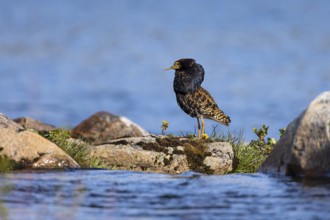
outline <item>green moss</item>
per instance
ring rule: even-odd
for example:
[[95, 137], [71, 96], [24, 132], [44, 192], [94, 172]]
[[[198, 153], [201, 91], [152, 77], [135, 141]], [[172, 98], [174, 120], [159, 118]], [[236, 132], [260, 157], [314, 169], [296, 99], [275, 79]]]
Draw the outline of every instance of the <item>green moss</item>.
[[0, 156], [0, 173], [7, 172], [14, 170], [15, 164], [14, 162], [5, 156]]

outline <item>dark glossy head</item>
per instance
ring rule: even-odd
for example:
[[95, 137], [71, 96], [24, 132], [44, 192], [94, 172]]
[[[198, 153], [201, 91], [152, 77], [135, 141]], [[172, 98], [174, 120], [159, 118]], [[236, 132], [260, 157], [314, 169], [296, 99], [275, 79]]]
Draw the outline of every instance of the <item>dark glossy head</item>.
[[188, 69], [192, 67], [193, 67], [193, 65], [197, 62], [193, 59], [189, 58], [182, 58], [184, 59], [180, 59], [174, 62], [174, 64], [170, 67], [164, 70], [171, 70], [171, 69], [175, 70]]

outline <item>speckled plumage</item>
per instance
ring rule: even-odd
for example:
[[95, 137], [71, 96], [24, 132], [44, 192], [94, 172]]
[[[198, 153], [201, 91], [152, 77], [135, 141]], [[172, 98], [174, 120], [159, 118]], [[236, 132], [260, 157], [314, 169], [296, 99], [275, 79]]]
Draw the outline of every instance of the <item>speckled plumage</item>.
[[201, 85], [204, 79], [204, 75], [205, 73], [203, 67], [199, 64], [193, 59], [181, 59], [173, 63], [175, 64], [166, 70], [175, 69], [175, 76], [173, 86], [176, 96], [177, 102], [181, 109], [186, 113], [192, 117], [196, 117], [198, 122], [198, 139], [200, 139], [200, 126], [199, 119], [203, 120], [202, 121], [202, 137], [204, 134], [204, 118], [210, 119], [218, 122], [227, 126], [228, 126], [231, 121], [230, 117], [225, 114], [218, 106], [208, 91], [204, 89]]
[[228, 116], [221, 110], [220, 110], [218, 106], [209, 92], [202, 87], [199, 87], [195, 92], [182, 94], [183, 93], [176, 93], [177, 102], [183, 111], [192, 117], [202, 117], [216, 121], [227, 126], [228, 126], [231, 121], [229, 116]]

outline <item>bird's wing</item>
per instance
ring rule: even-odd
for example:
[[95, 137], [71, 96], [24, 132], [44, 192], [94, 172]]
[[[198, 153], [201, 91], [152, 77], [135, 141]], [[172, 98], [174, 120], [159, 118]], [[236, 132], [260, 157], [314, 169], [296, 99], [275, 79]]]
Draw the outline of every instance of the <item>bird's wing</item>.
[[230, 117], [225, 114], [218, 106], [208, 91], [201, 87], [193, 94], [193, 95], [192, 99], [196, 107], [196, 112], [204, 117], [209, 119], [214, 120], [225, 125], [227, 125], [231, 122]]

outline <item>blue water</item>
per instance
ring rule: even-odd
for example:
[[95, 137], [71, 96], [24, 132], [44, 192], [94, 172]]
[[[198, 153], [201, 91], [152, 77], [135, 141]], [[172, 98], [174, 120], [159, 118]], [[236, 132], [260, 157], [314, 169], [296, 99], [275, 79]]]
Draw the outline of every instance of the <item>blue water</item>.
[[[270, 136], [279, 137], [278, 129], [284, 127], [291, 121], [320, 93], [330, 89], [330, 27], [327, 23], [330, 12], [330, 1], [320, 0], [265, 1], [259, 0], [239, 1], [185, 0], [164, 0], [154, 1], [148, 0], [78, 1], [47, 1], [41, 0], [19, 1], [1, 1], [0, 14], [0, 112], [13, 118], [24, 116], [29, 116], [60, 127], [73, 127], [97, 111], [103, 110], [116, 114], [126, 116], [150, 132], [161, 133], [160, 125], [164, 119], [170, 122], [168, 133], [178, 134], [196, 131], [196, 120], [189, 117], [177, 106], [172, 86], [173, 71], [165, 72], [161, 71], [181, 57], [193, 57], [204, 66], [206, 74], [203, 86], [211, 92], [221, 108], [233, 119], [229, 131], [236, 133], [243, 129], [246, 139], [254, 138], [251, 128], [259, 127], [264, 123], [270, 126]], [[208, 121], [206, 130], [209, 134], [217, 123]], [[227, 128], [218, 126], [218, 132], [227, 132]]]
[[0, 219], [20, 220], [49, 219], [180, 219], [298, 219], [329, 219], [330, 213], [330, 181], [294, 181], [289, 178], [275, 178], [260, 174], [244, 175], [206, 176], [195, 173], [188, 173], [176, 176], [157, 174], [151, 174], [120, 171], [94, 170], [79, 170], [81, 171], [51, 172], [32, 172], [0, 174]]
[[[176, 60], [183, 57], [193, 57], [204, 66], [206, 73], [203, 86], [212, 93], [219, 106], [233, 119], [228, 131], [239, 133], [242, 129], [247, 140], [254, 138], [251, 129], [265, 124], [270, 125], [270, 136], [278, 137], [278, 129], [284, 127], [291, 121], [320, 93], [330, 89], [330, 27], [328, 23], [330, 12], [330, 0], [283, 0], [275, 1], [253, 0], [222, 1], [208, 0], [145, 0], [51, 1], [39, 0], [19, 1], [1, 1], [0, 15], [0, 112], [12, 118], [29, 116], [60, 127], [72, 127], [96, 112], [102, 110], [128, 117], [152, 133], [160, 133], [162, 119], [170, 122], [168, 133], [177, 134], [196, 131], [196, 121], [183, 113], [177, 105], [172, 87], [173, 71], [162, 72]], [[246, 175], [207, 176], [191, 173], [176, 176], [138, 173], [125, 171], [82, 170], [62, 172], [32, 172], [0, 174], [0, 219], [207, 219], [330, 219], [330, 182], [318, 182], [294, 181], [289, 178], [276, 178], [258, 174]], [[208, 121], [206, 130], [209, 134], [217, 123]], [[228, 132], [227, 128], [217, 126], [218, 132]]]

